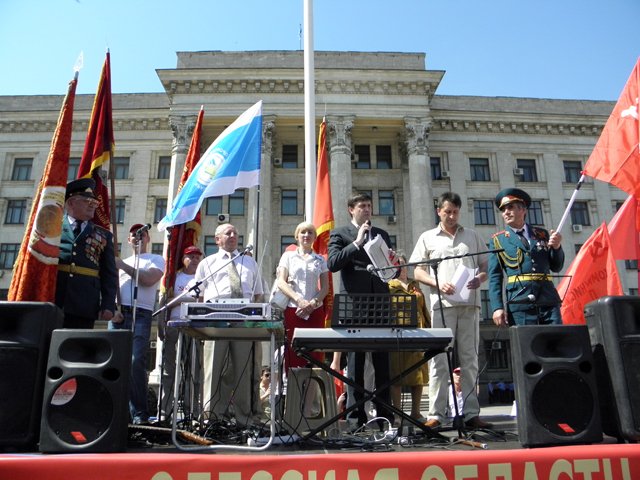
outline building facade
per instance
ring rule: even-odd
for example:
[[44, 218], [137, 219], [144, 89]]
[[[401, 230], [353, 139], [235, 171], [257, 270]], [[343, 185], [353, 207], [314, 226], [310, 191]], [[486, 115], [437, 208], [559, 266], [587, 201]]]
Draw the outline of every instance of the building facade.
[[[374, 222], [389, 231], [395, 248], [410, 253], [420, 233], [436, 224], [434, 201], [442, 192], [453, 190], [464, 198], [460, 222], [477, 230], [486, 239], [504, 226], [492, 201], [499, 190], [513, 185], [529, 192], [534, 202], [528, 216], [531, 223], [555, 229], [614, 103], [598, 101], [436, 95], [445, 72], [426, 69], [424, 53], [315, 52], [315, 70], [317, 125], [324, 115], [328, 123], [328, 145], [334, 214], [337, 226], [348, 222], [346, 199], [354, 190], [370, 192], [374, 205]], [[242, 245], [253, 244], [265, 278], [271, 279], [283, 248], [293, 242], [294, 227], [303, 220], [305, 200], [304, 152], [303, 53], [299, 51], [216, 52], [178, 52], [177, 68], [157, 70], [166, 93], [113, 95], [113, 108], [116, 148], [114, 159], [117, 237], [127, 256], [126, 236], [131, 223], [157, 223], [165, 214], [176, 189], [200, 106], [205, 106], [202, 151], [239, 115], [258, 100], [263, 100], [263, 133], [261, 186], [203, 202], [203, 224], [201, 246], [207, 254], [215, 251], [214, 230], [219, 223], [229, 221], [238, 227]], [[6, 295], [35, 190], [46, 160], [62, 100], [61, 96], [0, 96], [0, 222], [0, 294]], [[568, 266], [580, 246], [603, 221], [609, 221], [627, 194], [599, 181], [587, 181], [582, 187], [563, 232]], [[483, 348], [490, 366], [484, 383], [498, 379], [508, 368], [508, 334], [492, 328], [489, 312], [483, 311]], [[76, 96], [69, 178], [74, 178], [82, 152], [93, 100], [93, 95]], [[637, 294], [636, 262], [620, 262], [619, 267], [625, 293]], [[162, 253], [164, 232], [151, 231], [153, 252]]]

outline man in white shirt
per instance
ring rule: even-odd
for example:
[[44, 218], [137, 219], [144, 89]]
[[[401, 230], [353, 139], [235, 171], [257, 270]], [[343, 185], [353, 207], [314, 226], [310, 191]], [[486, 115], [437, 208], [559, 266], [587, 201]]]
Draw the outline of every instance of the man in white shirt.
[[131, 419], [133, 424], [146, 424], [149, 420], [147, 401], [148, 382], [147, 363], [153, 309], [156, 301], [156, 292], [166, 264], [162, 256], [146, 252], [151, 238], [142, 224], [133, 224], [129, 231], [128, 242], [133, 250], [134, 254], [124, 260], [116, 256], [116, 265], [119, 270], [119, 277], [121, 309], [109, 323], [109, 329], [125, 329], [132, 330], [134, 335], [133, 342], [129, 403]]
[[[205, 341], [204, 352], [204, 379], [203, 410], [212, 412], [217, 418], [225, 417], [234, 417], [238, 426], [249, 426], [260, 413], [259, 378], [261, 371], [261, 350], [259, 342], [232, 340]], [[220, 224], [215, 231], [215, 240], [219, 248], [218, 252], [203, 259], [196, 270], [195, 281], [203, 281], [201, 298], [206, 302], [224, 298], [248, 299], [259, 302], [263, 301], [263, 284], [258, 270], [258, 266], [251, 256], [245, 254], [246, 250], [238, 251], [238, 231], [232, 224]]]

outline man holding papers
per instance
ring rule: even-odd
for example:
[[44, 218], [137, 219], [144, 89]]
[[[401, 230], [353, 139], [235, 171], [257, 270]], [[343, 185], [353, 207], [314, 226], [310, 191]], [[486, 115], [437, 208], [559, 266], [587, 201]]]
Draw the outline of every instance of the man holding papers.
[[[430, 305], [433, 328], [451, 328], [453, 336], [452, 342], [459, 365], [465, 373], [462, 383], [465, 425], [470, 428], [491, 428], [492, 425], [479, 418], [480, 409], [476, 391], [478, 371], [480, 292], [479, 287], [487, 278], [487, 259], [485, 254], [475, 255], [486, 250], [485, 244], [476, 231], [459, 225], [458, 221], [462, 203], [459, 194], [447, 192], [439, 196], [437, 212], [440, 221], [437, 227], [423, 233], [418, 240], [409, 262], [425, 262], [425, 264], [416, 266], [414, 274], [416, 280], [430, 287]], [[429, 362], [429, 412], [426, 427], [439, 428], [447, 417], [447, 410], [450, 374], [446, 354], [435, 355]]]

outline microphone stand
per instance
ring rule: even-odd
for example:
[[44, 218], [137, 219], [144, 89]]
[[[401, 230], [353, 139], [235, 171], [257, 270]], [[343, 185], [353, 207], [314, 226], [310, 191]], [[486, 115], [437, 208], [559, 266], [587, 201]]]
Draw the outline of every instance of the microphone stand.
[[195, 293], [197, 299], [200, 295], [200, 286], [206, 281], [238, 258], [245, 255], [250, 252], [252, 248], [251, 246], [246, 246], [243, 250], [220, 266], [220, 267], [210, 273], [187, 290], [185, 290], [179, 295], [151, 314], [153, 318], [166, 310], [173, 308], [177, 304], [182, 303], [182, 298], [188, 295], [192, 296], [191, 292]]
[[143, 232], [138, 231], [135, 235], [134, 262], [134, 268], [135, 274], [132, 279], [133, 283], [132, 310], [132, 316], [131, 331], [135, 334], [135, 326], [137, 310], [138, 291], [139, 283], [139, 274], [140, 252], [140, 243], [141, 237]]
[[[446, 355], [449, 374], [450, 385], [454, 392], [454, 399], [453, 403], [455, 415], [453, 422], [453, 426], [458, 432], [458, 440], [463, 444], [478, 448], [485, 448], [483, 444], [465, 438], [464, 433], [464, 424], [463, 417], [460, 413], [454, 387], [453, 370], [453, 346], [447, 346], [444, 353]], [[499, 253], [505, 249], [496, 249], [480, 252], [455, 255], [415, 262], [408, 263], [402, 266], [428, 265], [433, 269], [436, 286], [436, 289], [440, 306], [440, 311], [441, 321], [444, 327], [447, 328], [446, 324], [438, 274], [438, 268], [441, 263], [446, 260], [475, 256], [491, 253]], [[388, 267], [375, 268], [371, 271], [383, 270], [391, 268], [399, 268], [396, 266]]]

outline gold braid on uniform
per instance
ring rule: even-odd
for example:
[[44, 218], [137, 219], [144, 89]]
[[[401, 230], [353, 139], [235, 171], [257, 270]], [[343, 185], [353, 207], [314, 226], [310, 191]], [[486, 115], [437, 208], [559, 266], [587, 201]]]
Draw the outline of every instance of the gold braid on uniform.
[[495, 249], [503, 250], [498, 253], [501, 262], [507, 267], [515, 269], [521, 265], [523, 261], [523, 253], [521, 249], [517, 248], [517, 253], [515, 257], [508, 255], [502, 246], [497, 235], [492, 238]]

